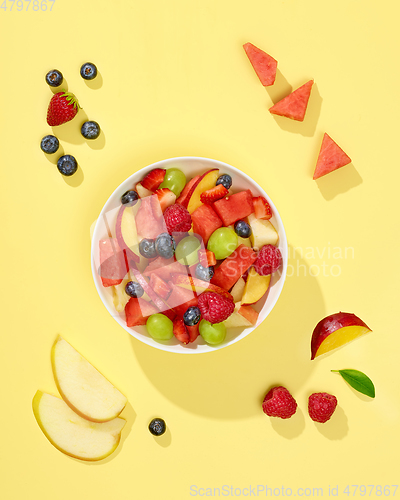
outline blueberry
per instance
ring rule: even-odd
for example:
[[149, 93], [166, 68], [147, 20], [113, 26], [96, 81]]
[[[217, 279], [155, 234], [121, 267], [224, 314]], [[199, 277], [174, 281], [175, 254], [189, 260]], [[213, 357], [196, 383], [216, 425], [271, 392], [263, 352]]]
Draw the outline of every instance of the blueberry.
[[195, 274], [198, 279], [205, 281], [210, 281], [214, 275], [214, 267], [212, 266], [208, 267], [204, 267], [199, 263], [196, 267]]
[[81, 131], [82, 136], [86, 138], [87, 139], [95, 139], [99, 136], [100, 132], [100, 127], [98, 123], [94, 121], [88, 121], [82, 124]]
[[97, 75], [97, 67], [92, 63], [89, 63], [89, 62], [82, 65], [80, 71], [81, 76], [86, 80], [93, 80]]
[[131, 297], [137, 298], [141, 297], [144, 293], [144, 291], [142, 287], [139, 283], [131, 281], [129, 281], [125, 287], [125, 293]]
[[59, 143], [58, 139], [54, 136], [52, 135], [48, 135], [42, 138], [40, 146], [42, 150], [42, 151], [48, 154], [52, 154], [56, 152], [59, 148]]
[[121, 197], [121, 203], [125, 205], [132, 206], [135, 204], [139, 197], [138, 193], [134, 190], [127, 190]]
[[59, 158], [57, 162], [57, 167], [61, 174], [65, 176], [70, 176], [74, 174], [77, 170], [78, 166], [76, 159], [71, 155], [64, 155]]
[[142, 256], [146, 258], [152, 258], [157, 257], [157, 253], [154, 239], [147, 239], [145, 238], [140, 241], [139, 246], [139, 251]]
[[168, 233], [161, 233], [157, 238], [155, 244], [156, 250], [158, 255], [164, 258], [169, 258], [173, 257], [176, 248], [176, 244], [174, 238]]
[[230, 189], [230, 188], [232, 185], [232, 180], [231, 176], [227, 174], [222, 174], [224, 175], [219, 176], [216, 182], [216, 185], [222, 184], [226, 189]]
[[60, 86], [63, 81], [63, 76], [61, 72], [55, 69], [50, 71], [46, 74], [46, 75], [45, 79], [47, 84], [52, 87], [56, 87]]
[[242, 238], [248, 238], [252, 234], [252, 230], [249, 224], [243, 220], [238, 220], [234, 225], [234, 229], [237, 235]]
[[183, 316], [184, 323], [189, 326], [193, 326], [197, 324], [200, 320], [201, 316], [201, 313], [199, 308], [195, 306], [191, 307], [189, 307], [185, 312]]
[[160, 418], [155, 418], [150, 422], [149, 427], [150, 432], [155, 436], [160, 436], [165, 433], [166, 429], [166, 424], [164, 420]]

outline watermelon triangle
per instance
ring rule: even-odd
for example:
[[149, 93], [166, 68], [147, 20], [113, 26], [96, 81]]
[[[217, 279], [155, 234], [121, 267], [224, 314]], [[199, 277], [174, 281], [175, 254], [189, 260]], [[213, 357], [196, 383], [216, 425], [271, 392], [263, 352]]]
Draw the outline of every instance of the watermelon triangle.
[[325, 133], [323, 139], [316, 166], [313, 178], [314, 180], [319, 178], [333, 171], [350, 163], [351, 161], [350, 157], [337, 145], [327, 133]]
[[277, 61], [271, 56], [257, 47], [250, 43], [245, 43], [243, 47], [255, 71], [261, 82], [265, 86], [271, 86], [275, 82], [277, 66]]
[[303, 121], [305, 114], [312, 86], [314, 82], [311, 80], [306, 83], [278, 102], [268, 110], [273, 114], [290, 118], [299, 121]]

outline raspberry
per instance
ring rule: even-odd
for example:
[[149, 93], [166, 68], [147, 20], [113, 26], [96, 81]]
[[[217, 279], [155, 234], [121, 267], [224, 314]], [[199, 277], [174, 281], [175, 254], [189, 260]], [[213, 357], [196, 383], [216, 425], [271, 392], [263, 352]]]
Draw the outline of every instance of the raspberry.
[[186, 208], [179, 204], [175, 203], [167, 208], [164, 213], [164, 217], [168, 232], [171, 234], [174, 232], [186, 232], [190, 230], [192, 223], [191, 215]]
[[271, 274], [278, 269], [282, 262], [282, 256], [280, 250], [274, 246], [270, 244], [262, 246], [258, 253], [257, 259], [254, 264], [255, 269], [258, 274], [262, 276], [270, 275]]
[[334, 396], [327, 393], [314, 393], [309, 396], [308, 405], [308, 411], [311, 418], [314, 422], [324, 423], [330, 419], [336, 408], [337, 404], [337, 398]]
[[297, 404], [295, 400], [290, 393], [284, 386], [278, 386], [274, 387], [268, 392], [263, 401], [262, 407], [264, 412], [269, 416], [274, 417], [279, 417], [283, 419], [289, 418], [295, 413], [297, 408]]
[[198, 303], [199, 308], [203, 318], [213, 324], [222, 322], [228, 318], [233, 312], [235, 307], [233, 301], [219, 294], [212, 292], [204, 292], [199, 296]]

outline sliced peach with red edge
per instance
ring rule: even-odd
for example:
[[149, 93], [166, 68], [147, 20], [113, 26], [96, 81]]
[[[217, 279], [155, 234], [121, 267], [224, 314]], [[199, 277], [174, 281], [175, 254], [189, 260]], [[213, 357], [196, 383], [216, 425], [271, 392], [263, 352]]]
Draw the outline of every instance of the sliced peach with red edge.
[[313, 332], [311, 343], [311, 358], [312, 360], [321, 355], [331, 351], [348, 343], [363, 335], [372, 331], [359, 317], [351, 313], [339, 312], [324, 318], [318, 323]]

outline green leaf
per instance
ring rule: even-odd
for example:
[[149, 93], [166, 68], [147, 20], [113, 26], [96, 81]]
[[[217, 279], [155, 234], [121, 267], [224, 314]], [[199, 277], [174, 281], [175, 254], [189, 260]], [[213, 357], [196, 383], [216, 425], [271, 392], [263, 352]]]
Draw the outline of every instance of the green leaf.
[[342, 370], [331, 370], [332, 372], [336, 372], [340, 374], [345, 381], [352, 387], [359, 392], [373, 398], [375, 397], [375, 388], [373, 383], [367, 375], [360, 371], [352, 369], [344, 369]]

